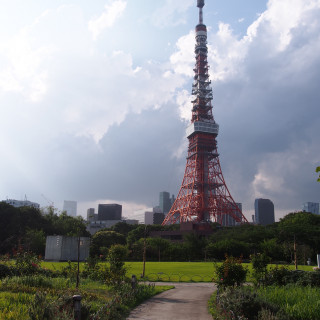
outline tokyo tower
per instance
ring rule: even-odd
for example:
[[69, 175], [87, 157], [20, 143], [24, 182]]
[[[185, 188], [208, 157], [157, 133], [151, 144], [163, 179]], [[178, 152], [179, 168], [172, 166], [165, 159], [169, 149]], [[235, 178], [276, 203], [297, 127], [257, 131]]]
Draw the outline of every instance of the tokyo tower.
[[238, 223], [243, 223], [248, 222], [238, 206], [233, 199], [226, 185], [222, 172], [219, 160], [219, 155], [217, 149], [217, 137], [219, 129], [219, 125], [215, 122], [212, 111], [212, 94], [211, 81], [209, 80], [207, 56], [207, 29], [203, 22], [203, 14], [204, 0], [197, 0], [197, 6], [199, 9], [199, 23], [194, 30], [196, 34], [194, 80], [192, 87], [193, 103], [191, 123], [186, 131], [189, 142], [187, 160], [184, 176], [178, 195], [170, 211], [165, 218], [162, 224], [164, 225], [187, 222], [199, 223], [212, 222], [217, 222], [222, 225], [227, 225]]

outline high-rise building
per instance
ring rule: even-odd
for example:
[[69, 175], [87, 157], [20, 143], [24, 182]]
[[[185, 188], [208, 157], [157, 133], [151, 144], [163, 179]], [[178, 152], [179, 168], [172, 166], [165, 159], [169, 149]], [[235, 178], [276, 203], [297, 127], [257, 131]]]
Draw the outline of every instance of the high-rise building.
[[63, 209], [67, 214], [69, 216], [76, 217], [77, 215], [77, 202], [75, 201], [64, 200]]
[[254, 208], [255, 206], [255, 218], [254, 220], [256, 224], [265, 225], [271, 224], [275, 222], [274, 205], [272, 201], [268, 199], [264, 199], [260, 198], [259, 199], [255, 199]]
[[307, 202], [303, 203], [302, 207], [302, 211], [308, 212], [316, 214], [320, 214], [319, 207], [319, 203], [311, 202]]
[[206, 222], [214, 221], [222, 224], [226, 216], [231, 217], [235, 222], [240, 223], [248, 222], [235, 202], [230, 193], [226, 185], [221, 169], [217, 147], [217, 138], [219, 129], [219, 125], [214, 120], [212, 109], [212, 102], [213, 97], [211, 85], [209, 78], [207, 55], [208, 50], [207, 45], [207, 29], [203, 22], [203, 14], [204, 0], [197, 0], [197, 6], [199, 9], [199, 23], [195, 29], [196, 38], [195, 55], [194, 81], [192, 87], [193, 103], [191, 122], [186, 132], [189, 143], [186, 167], [185, 172], [179, 192], [175, 201], [164, 221], [163, 224], [170, 224], [187, 222], [198, 223], [204, 226]]
[[99, 221], [108, 220], [121, 220], [122, 218], [122, 205], [116, 204], [99, 204], [98, 207], [98, 219]]
[[[172, 198], [170, 198], [170, 193], [165, 191], [161, 192], [160, 191], [159, 198], [159, 206], [162, 212], [166, 214], [169, 212], [173, 203], [172, 200]], [[174, 198], [174, 195], [171, 196]]]

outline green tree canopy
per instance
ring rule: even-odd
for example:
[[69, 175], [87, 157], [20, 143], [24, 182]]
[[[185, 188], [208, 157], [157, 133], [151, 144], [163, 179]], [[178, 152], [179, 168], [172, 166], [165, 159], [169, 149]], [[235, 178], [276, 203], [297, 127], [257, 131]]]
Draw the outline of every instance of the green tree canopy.
[[[316, 172], [320, 172], [320, 167], [319, 165], [316, 169]], [[320, 173], [317, 181], [320, 182]]]
[[91, 256], [104, 255], [106, 250], [107, 249], [108, 249], [113, 245], [119, 244], [123, 246], [126, 242], [125, 236], [121, 234], [114, 231], [108, 231], [102, 230], [95, 233], [92, 238], [90, 250], [90, 254]]

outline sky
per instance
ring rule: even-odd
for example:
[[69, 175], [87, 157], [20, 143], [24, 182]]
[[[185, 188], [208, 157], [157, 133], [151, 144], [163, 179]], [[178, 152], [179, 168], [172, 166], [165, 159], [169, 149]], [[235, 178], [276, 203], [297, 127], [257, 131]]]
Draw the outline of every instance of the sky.
[[[123, 205], [123, 215], [129, 218], [139, 218], [136, 212], [159, 204], [159, 191], [167, 191], [176, 195], [180, 188], [185, 168], [188, 142], [184, 133], [191, 117], [191, 88], [194, 62], [194, 28], [198, 21], [198, 11], [195, 0], [91, 0], [2, 0], [0, 14], [0, 146], [2, 153], [0, 160], [0, 199], [26, 199], [39, 203], [43, 207], [53, 203], [58, 210], [62, 210], [63, 199], [78, 201], [78, 214], [85, 216], [88, 208], [97, 208], [98, 203], [119, 203]], [[213, 114], [219, 126], [218, 147], [222, 169], [227, 185], [235, 201], [242, 203], [245, 216], [251, 221], [255, 198], [267, 198], [273, 201], [277, 220], [290, 212], [300, 210], [304, 201], [320, 202], [320, 187], [315, 170], [320, 164], [320, 89], [320, 0], [205, 0], [204, 21], [208, 28], [208, 58], [213, 90]]]

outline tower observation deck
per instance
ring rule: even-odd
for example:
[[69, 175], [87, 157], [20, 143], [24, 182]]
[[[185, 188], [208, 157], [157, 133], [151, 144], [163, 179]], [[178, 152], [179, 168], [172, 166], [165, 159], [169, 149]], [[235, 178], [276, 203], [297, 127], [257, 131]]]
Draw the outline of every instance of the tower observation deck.
[[186, 131], [186, 133], [189, 143], [186, 167], [182, 183], [177, 197], [169, 212], [163, 221], [163, 225], [186, 222], [202, 223], [209, 222], [217, 222], [221, 224], [225, 221], [231, 221], [225, 217], [230, 217], [234, 222], [241, 223], [248, 222], [238, 206], [233, 199], [226, 185], [222, 172], [219, 160], [219, 155], [217, 149], [217, 138], [219, 130], [219, 125], [215, 122], [212, 111], [212, 103], [213, 97], [211, 85], [209, 78], [207, 55], [208, 51], [207, 44], [207, 29], [203, 22], [203, 14], [204, 0], [197, 0], [197, 6], [199, 9], [199, 22], [195, 29], [195, 57], [194, 80], [192, 86], [193, 103], [192, 111], [191, 122]]

